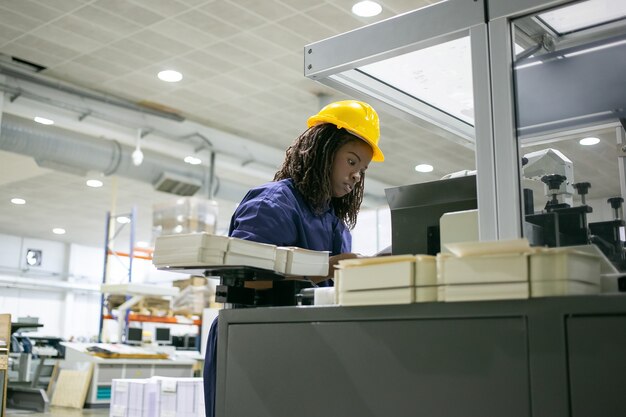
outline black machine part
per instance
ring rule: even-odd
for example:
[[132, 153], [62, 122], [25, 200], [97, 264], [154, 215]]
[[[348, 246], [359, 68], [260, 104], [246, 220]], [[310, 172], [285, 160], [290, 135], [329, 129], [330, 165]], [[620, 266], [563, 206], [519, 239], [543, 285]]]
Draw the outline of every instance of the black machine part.
[[622, 218], [621, 210], [623, 201], [624, 201], [622, 197], [614, 197], [607, 199], [607, 203], [611, 204], [610, 205], [613, 210], [613, 215], [615, 220], [623, 219]]
[[552, 193], [552, 198], [547, 203], [545, 207], [545, 211], [550, 211], [554, 209], [567, 208], [570, 206], [565, 203], [559, 203], [557, 196], [558, 191], [560, 188], [562, 183], [566, 180], [565, 176], [557, 174], [552, 174], [550, 175], [546, 175], [541, 178], [541, 181], [544, 182]]
[[[285, 279], [285, 275], [269, 270], [247, 266], [219, 266], [205, 271], [205, 277], [220, 277], [220, 284], [216, 289], [216, 302], [230, 304], [234, 307], [287, 306], [294, 306], [298, 304], [297, 295], [303, 288], [309, 288], [314, 285], [310, 281], [290, 280]], [[272, 288], [259, 290], [244, 286], [246, 281], [272, 281]]]
[[588, 193], [588, 189], [591, 188], [591, 184], [588, 182], [579, 182], [572, 185], [580, 196], [581, 198], [581, 203], [582, 205], [586, 205], [586, 194]]

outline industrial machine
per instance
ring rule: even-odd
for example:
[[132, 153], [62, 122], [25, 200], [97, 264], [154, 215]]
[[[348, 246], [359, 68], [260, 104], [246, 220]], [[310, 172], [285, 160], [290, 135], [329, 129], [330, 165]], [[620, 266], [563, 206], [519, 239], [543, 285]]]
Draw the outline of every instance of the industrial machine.
[[[591, 185], [589, 182], [574, 182], [573, 165], [567, 157], [557, 150], [547, 149], [525, 155], [522, 162], [524, 178], [541, 181], [544, 185], [545, 196], [549, 199], [541, 210], [535, 211], [532, 189], [524, 188], [524, 210], [525, 218], [524, 229], [525, 235], [534, 246], [547, 246], [551, 247], [595, 244], [619, 271], [626, 271], [626, 254], [622, 235], [625, 223], [622, 216], [623, 197], [610, 197], [606, 202], [612, 206], [613, 219], [588, 224], [587, 215], [593, 212], [593, 208], [586, 204], [586, 196]], [[581, 202], [580, 206], [574, 206], [572, 197], [575, 191], [580, 196]]]
[[50, 378], [54, 368], [55, 361], [64, 357], [64, 347], [60, 344], [63, 340], [57, 337], [44, 337], [32, 335], [28, 335], [28, 331], [43, 326], [35, 321], [22, 322], [18, 320], [18, 322], [11, 323], [11, 349], [9, 353], [8, 379], [7, 390], [7, 405], [12, 408], [45, 412], [49, 405], [49, 399], [46, 390]]
[[[622, 197], [612, 197], [607, 200], [613, 211], [613, 219], [588, 224], [587, 215], [593, 212], [592, 207], [586, 204], [586, 196], [592, 185], [588, 182], [574, 182], [573, 163], [564, 155], [556, 149], [547, 149], [526, 154], [522, 160], [524, 177], [528, 180], [542, 182], [547, 201], [544, 207], [535, 208], [532, 188], [524, 188], [524, 234], [532, 245], [553, 247], [595, 244], [618, 271], [626, 272], [626, 253], [624, 247], [623, 232], [625, 223], [622, 216]], [[392, 254], [427, 254], [434, 255], [441, 251], [439, 218], [447, 213], [476, 209], [476, 177], [469, 172], [461, 176], [451, 175], [441, 180], [392, 188], [385, 190], [391, 211], [392, 237]], [[583, 204], [573, 206], [573, 196], [577, 192]], [[477, 227], [474, 223], [467, 223], [466, 227]]]

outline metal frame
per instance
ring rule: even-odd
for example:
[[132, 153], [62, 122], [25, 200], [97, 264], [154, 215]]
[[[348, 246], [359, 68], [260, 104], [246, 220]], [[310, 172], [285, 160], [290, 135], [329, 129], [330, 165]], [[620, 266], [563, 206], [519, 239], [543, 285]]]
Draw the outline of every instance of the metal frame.
[[[407, 13], [340, 35], [308, 45], [304, 49], [304, 63], [306, 76], [357, 98], [363, 99], [456, 143], [476, 150], [477, 177], [479, 213], [479, 232], [481, 240], [491, 240], [502, 238], [499, 228], [499, 201], [509, 202], [511, 193], [507, 192], [504, 197], [499, 198], [496, 179], [499, 175], [491, 110], [491, 73], [485, 0], [473, 1], [449, 0]], [[475, 128], [449, 115], [374, 79], [355, 69], [363, 65], [376, 62], [462, 37], [470, 36], [474, 90]], [[510, 210], [510, 204], [503, 204], [503, 211]], [[521, 226], [515, 230], [521, 232]], [[503, 163], [503, 167], [511, 166]]]
[[[331, 38], [307, 45], [304, 51], [305, 76], [358, 98], [367, 100], [380, 107], [469, 148], [475, 147], [476, 154], [480, 240], [520, 238], [523, 232], [522, 222], [521, 169], [517, 131], [513, 71], [512, 19], [576, 2], [576, 0], [484, 0], [471, 2], [459, 0], [449, 0], [407, 13]], [[475, 129], [448, 115], [378, 81], [357, 70], [361, 66], [468, 35], [471, 42], [475, 120]], [[566, 35], [565, 43], [576, 42], [578, 34]], [[606, 29], [596, 29], [596, 33], [606, 33]], [[611, 25], [610, 31], [617, 31], [616, 25]]]

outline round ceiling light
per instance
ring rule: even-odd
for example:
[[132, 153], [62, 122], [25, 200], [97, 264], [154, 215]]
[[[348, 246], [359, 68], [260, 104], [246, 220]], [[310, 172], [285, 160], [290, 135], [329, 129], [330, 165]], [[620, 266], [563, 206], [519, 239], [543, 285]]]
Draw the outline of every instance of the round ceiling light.
[[351, 9], [352, 13], [360, 17], [372, 17], [377, 15], [381, 13], [382, 9], [381, 5], [373, 1], [365, 0], [366, 1], [361, 1], [353, 5]]
[[93, 188], [98, 188], [103, 186], [103, 182], [99, 180], [93, 179], [91, 179], [86, 181], [86, 185]]
[[58, 235], [62, 235], [66, 233], [66, 230], [62, 228], [53, 228], [52, 231], [53, 233]]
[[24, 199], [20, 198], [13, 198], [10, 200], [12, 204], [19, 205], [23, 205], [27, 202]]
[[578, 142], [582, 145], [589, 146], [597, 144], [600, 142], [600, 139], [596, 137], [587, 137], [582, 139]]
[[416, 166], [415, 167], [415, 171], [424, 173], [431, 172], [434, 170], [433, 166], [428, 164], [420, 164]]
[[53, 120], [42, 117], [36, 116], [35, 118], [34, 116], [34, 121], [41, 124], [46, 125], [53, 125], [54, 123], [54, 121]]
[[184, 162], [185, 162], [192, 165], [198, 165], [202, 163], [201, 159], [191, 156], [187, 156], [184, 158]]
[[173, 70], [164, 70], [159, 72], [157, 76], [161, 80], [167, 82], [178, 82], [182, 80], [183, 76], [180, 72]]

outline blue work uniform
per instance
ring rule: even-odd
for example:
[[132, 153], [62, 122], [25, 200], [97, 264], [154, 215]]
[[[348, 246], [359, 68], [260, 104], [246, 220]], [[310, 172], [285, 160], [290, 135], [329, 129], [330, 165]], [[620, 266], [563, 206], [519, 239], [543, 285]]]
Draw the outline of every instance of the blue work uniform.
[[[313, 212], [309, 204], [296, 188], [292, 178], [265, 184], [249, 191], [241, 202], [232, 216], [228, 236], [281, 246], [295, 246], [316, 251], [329, 251], [331, 256], [351, 252], [351, 235], [343, 221], [336, 216], [331, 206], [318, 216]], [[206, 417], [214, 417], [215, 405], [216, 352], [217, 342], [217, 318], [212, 324], [207, 341], [204, 372], [204, 382]], [[318, 284], [320, 286], [333, 286], [332, 279]]]

